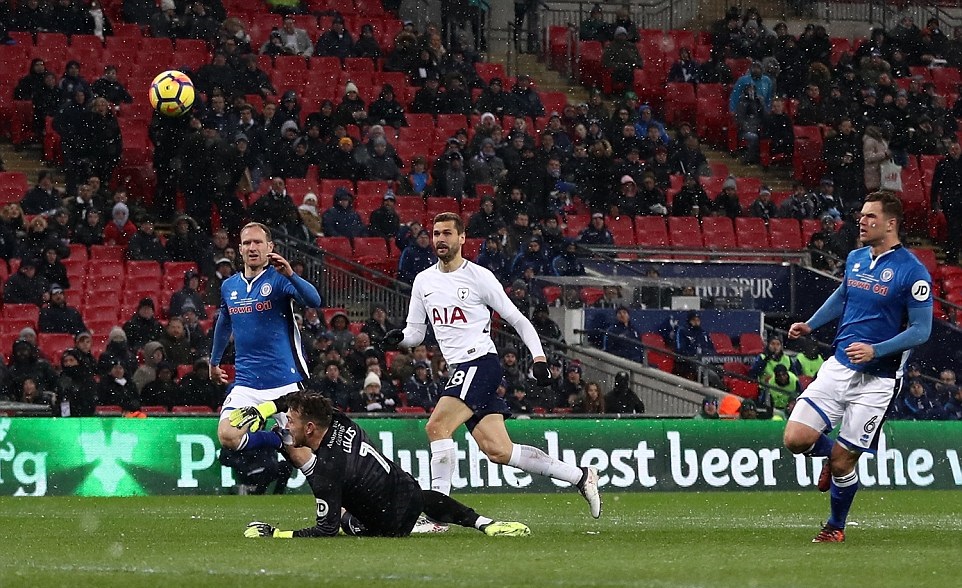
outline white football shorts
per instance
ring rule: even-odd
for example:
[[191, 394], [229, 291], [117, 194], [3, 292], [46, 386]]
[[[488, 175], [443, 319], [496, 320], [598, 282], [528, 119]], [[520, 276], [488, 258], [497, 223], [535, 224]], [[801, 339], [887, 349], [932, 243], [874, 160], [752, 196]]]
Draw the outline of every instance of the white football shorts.
[[[302, 389], [301, 383], [293, 383], [284, 386], [270, 389], [259, 390], [248, 387], [235, 385], [231, 388], [230, 392], [224, 401], [220, 416], [221, 420], [226, 419], [232, 410], [248, 406], [255, 406], [267, 401], [276, 399], [289, 393]], [[287, 421], [287, 413], [277, 413], [273, 417], [280, 427], [285, 428]]]
[[816, 430], [828, 432], [841, 422], [838, 440], [854, 450], [874, 453], [877, 447], [878, 437], [884, 417], [896, 390], [897, 379], [880, 377], [852, 370], [831, 356], [820, 368], [815, 379], [800, 396], [789, 420], [802, 423]]

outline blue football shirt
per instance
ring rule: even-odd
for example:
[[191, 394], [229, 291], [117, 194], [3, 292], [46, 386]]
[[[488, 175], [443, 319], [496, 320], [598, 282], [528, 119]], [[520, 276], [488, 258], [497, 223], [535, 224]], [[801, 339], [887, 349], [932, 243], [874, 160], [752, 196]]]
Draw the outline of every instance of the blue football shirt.
[[236, 373], [235, 384], [261, 390], [276, 388], [306, 380], [309, 374], [302, 347], [300, 333], [295, 324], [293, 303], [296, 299], [303, 306], [318, 307], [321, 303], [317, 290], [309, 283], [296, 276], [290, 279], [280, 274], [271, 266], [248, 281], [241, 271], [225, 280], [221, 286], [221, 302], [211, 358], [215, 365], [219, 363], [230, 333], [234, 336]]
[[896, 336], [906, 328], [909, 308], [933, 307], [931, 278], [927, 270], [910, 251], [900, 245], [883, 253], [873, 260], [870, 246], [851, 251], [847, 259], [843, 282], [844, 306], [835, 340], [835, 359], [853, 370], [883, 377], [894, 377], [907, 359], [911, 349], [899, 354], [876, 358], [866, 364], [857, 365], [851, 362], [845, 354], [845, 348], [852, 343], [860, 342], [874, 345]]

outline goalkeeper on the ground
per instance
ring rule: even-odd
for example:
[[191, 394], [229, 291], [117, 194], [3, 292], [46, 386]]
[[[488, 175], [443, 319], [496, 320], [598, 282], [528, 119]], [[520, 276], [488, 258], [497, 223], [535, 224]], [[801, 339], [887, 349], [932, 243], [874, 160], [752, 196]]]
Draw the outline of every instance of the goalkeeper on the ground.
[[475, 528], [490, 536], [524, 536], [530, 534], [528, 527], [518, 522], [497, 522], [477, 514], [474, 510], [439, 492], [422, 490], [414, 478], [380, 453], [371, 443], [366, 433], [352, 420], [332, 407], [328, 399], [319, 394], [302, 391], [257, 406], [234, 410], [230, 421], [243, 427], [254, 425], [261, 426], [275, 411], [288, 413], [288, 430], [274, 429], [284, 455], [305, 474], [316, 500], [316, 525], [296, 531], [284, 531], [262, 522], [251, 522], [244, 533], [246, 537], [273, 537], [277, 538], [334, 536], [341, 532], [353, 535], [398, 537], [409, 535], [422, 512], [435, 521]]

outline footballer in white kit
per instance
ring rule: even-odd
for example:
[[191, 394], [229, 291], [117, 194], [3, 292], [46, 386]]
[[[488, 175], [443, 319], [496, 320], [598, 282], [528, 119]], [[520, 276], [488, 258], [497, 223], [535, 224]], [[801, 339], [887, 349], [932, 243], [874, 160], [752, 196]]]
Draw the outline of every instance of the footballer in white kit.
[[440, 262], [418, 274], [414, 280], [406, 328], [389, 332], [384, 339], [386, 347], [418, 345], [423, 339], [430, 322], [443, 354], [450, 367], [450, 376], [425, 429], [431, 442], [432, 489], [449, 495], [453, 472], [457, 465], [457, 447], [453, 439], [454, 431], [464, 423], [490, 461], [565, 481], [577, 487], [588, 502], [592, 516], [598, 518], [602, 512], [596, 469], [564, 463], [531, 446], [512, 443], [503, 420], [511, 414], [506, 402], [496, 394], [503, 375], [496, 347], [491, 338], [491, 310], [495, 311], [517, 331], [533, 356], [532, 372], [540, 385], [546, 385], [550, 377], [541, 342], [531, 322], [512, 303], [491, 271], [462, 258], [461, 251], [464, 241], [464, 223], [456, 213], [441, 213], [434, 218], [433, 243]]

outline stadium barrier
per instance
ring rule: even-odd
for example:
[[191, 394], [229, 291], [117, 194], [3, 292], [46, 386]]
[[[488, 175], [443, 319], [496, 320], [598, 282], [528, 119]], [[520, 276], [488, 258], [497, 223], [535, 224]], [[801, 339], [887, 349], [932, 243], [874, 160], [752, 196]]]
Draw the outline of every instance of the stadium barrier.
[[[507, 426], [516, 442], [531, 443], [568, 462], [598, 467], [601, 487], [605, 492], [711, 490], [799, 490], [813, 486], [820, 470], [820, 461], [793, 455], [780, 446], [784, 423], [768, 421], [733, 421], [569, 418], [512, 420]], [[219, 465], [215, 418], [120, 419], [82, 418], [70, 419], [0, 418], [0, 496], [74, 495], [79, 496], [116, 496], [176, 494], [227, 494], [234, 485], [231, 470]], [[962, 442], [962, 422], [894, 422], [886, 424], [877, 456], [864, 454], [858, 467], [863, 488], [962, 488], [962, 463], [958, 452]], [[566, 484], [488, 463], [463, 429], [457, 436], [459, 462], [453, 479], [455, 492], [560, 491]], [[430, 458], [422, 420], [373, 418], [360, 421], [380, 449], [428, 488]], [[305, 478], [298, 472], [289, 485], [294, 492], [306, 492]]]

